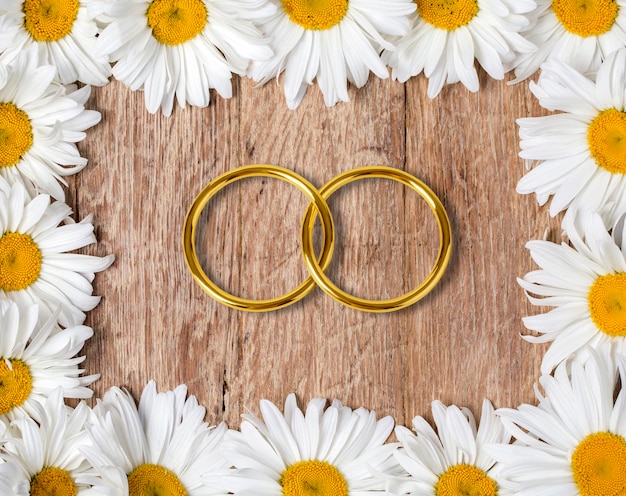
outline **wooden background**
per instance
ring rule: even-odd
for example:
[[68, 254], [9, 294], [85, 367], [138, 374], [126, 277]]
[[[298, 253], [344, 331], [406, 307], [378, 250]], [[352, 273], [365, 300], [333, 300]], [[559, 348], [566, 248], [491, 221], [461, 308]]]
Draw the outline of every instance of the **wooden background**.
[[[295, 392], [303, 405], [313, 397], [338, 398], [351, 407], [365, 406], [408, 426], [415, 415], [430, 417], [430, 403], [436, 399], [470, 407], [477, 416], [484, 396], [500, 407], [534, 401], [533, 387], [545, 347], [523, 342], [521, 317], [537, 311], [531, 308], [515, 279], [534, 268], [524, 242], [548, 235], [560, 240], [558, 225], [533, 198], [515, 194], [515, 185], [526, 169], [518, 154], [517, 117], [542, 114], [526, 83], [513, 86], [481, 76], [481, 91], [474, 95], [459, 85], [445, 88], [435, 101], [426, 97], [427, 80], [421, 75], [405, 84], [372, 78], [363, 90], [350, 90], [351, 102], [326, 109], [318, 87], [311, 87], [298, 110], [288, 111], [279, 85], [272, 83], [257, 89], [249, 79], [233, 79], [234, 98], [225, 100], [214, 94], [209, 108], [176, 109], [170, 119], [146, 112], [141, 91], [133, 93], [118, 81], [94, 90], [88, 107], [102, 111], [103, 120], [79, 147], [91, 164], [70, 181], [69, 201], [79, 219], [92, 212], [99, 244], [85, 252], [102, 255], [112, 253], [118, 258], [110, 269], [95, 276], [95, 292], [104, 298], [86, 320], [96, 333], [86, 346], [86, 372], [103, 374], [93, 387], [97, 398], [113, 385], [127, 388], [138, 398], [145, 383], [153, 377], [162, 391], [184, 383], [206, 408], [210, 424], [225, 420], [235, 429], [245, 408], [257, 414], [259, 399], [268, 398], [281, 406], [288, 393]], [[318, 289], [290, 308], [264, 314], [241, 313], [216, 303], [194, 282], [184, 263], [180, 237], [185, 214], [196, 194], [218, 174], [252, 162], [287, 166], [319, 187], [341, 172], [358, 166], [380, 164], [401, 168], [424, 180], [441, 197], [452, 222], [454, 249], [447, 273], [432, 293], [412, 307], [392, 314], [366, 314], [343, 307]], [[204, 266], [213, 279], [234, 293], [251, 298], [277, 296], [307, 277], [299, 249], [299, 225], [307, 203], [303, 194], [287, 184], [271, 179], [251, 178], [227, 188], [210, 202], [202, 218], [203, 228], [198, 243]], [[389, 180], [369, 179], [349, 186], [334, 194], [329, 202], [336, 221], [338, 242], [328, 276], [345, 289], [365, 298], [390, 298], [417, 286], [434, 261], [438, 240], [434, 217], [415, 193]]]

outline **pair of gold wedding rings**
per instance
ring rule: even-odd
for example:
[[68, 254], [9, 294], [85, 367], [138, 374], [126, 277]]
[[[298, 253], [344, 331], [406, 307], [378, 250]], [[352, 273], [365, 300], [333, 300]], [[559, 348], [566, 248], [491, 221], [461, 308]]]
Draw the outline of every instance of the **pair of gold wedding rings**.
[[[449, 218], [440, 200], [426, 184], [404, 171], [386, 166], [369, 166], [352, 169], [333, 178], [319, 190], [303, 177], [283, 167], [264, 164], [255, 164], [241, 167], [220, 175], [208, 184], [195, 199], [186, 215], [182, 237], [183, 249], [187, 265], [196, 282], [213, 298], [223, 304], [235, 309], [253, 312], [266, 312], [289, 306], [306, 296], [316, 285], [337, 302], [354, 309], [378, 313], [395, 311], [409, 306], [426, 296], [440, 280], [448, 264], [451, 253], [451, 230]], [[205, 273], [198, 260], [195, 239], [198, 221], [203, 210], [211, 198], [219, 191], [234, 182], [249, 177], [266, 177], [278, 179], [291, 184], [304, 193], [311, 201], [304, 215], [301, 230], [301, 246], [304, 262], [310, 276], [294, 290], [276, 298], [261, 300], [253, 300], [235, 296], [216, 285]], [[399, 297], [385, 300], [369, 300], [350, 295], [335, 285], [325, 274], [333, 253], [335, 233], [332, 215], [326, 201], [332, 194], [345, 185], [364, 178], [386, 178], [402, 183], [418, 193], [427, 203], [437, 219], [440, 240], [437, 258], [428, 276], [413, 290]], [[312, 234], [317, 216], [320, 217], [322, 228], [322, 245], [319, 257], [315, 257]]]

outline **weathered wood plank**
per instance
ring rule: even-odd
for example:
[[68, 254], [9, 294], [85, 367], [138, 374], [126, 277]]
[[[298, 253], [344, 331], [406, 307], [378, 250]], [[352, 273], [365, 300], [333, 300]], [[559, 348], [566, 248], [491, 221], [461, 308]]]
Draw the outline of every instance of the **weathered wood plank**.
[[[93, 212], [99, 243], [90, 253], [116, 253], [115, 266], [96, 277], [95, 288], [105, 298], [87, 320], [96, 332], [86, 349], [86, 372], [103, 374], [95, 386], [96, 397], [113, 385], [126, 386], [137, 396], [148, 379], [154, 378], [162, 390], [184, 382], [206, 407], [210, 422], [225, 419], [235, 428], [245, 407], [257, 412], [261, 397], [280, 403], [294, 390], [305, 403], [314, 396], [337, 397], [352, 407], [366, 406], [407, 425], [415, 414], [427, 415], [432, 399], [466, 405], [477, 413], [484, 395], [503, 407], [531, 400], [542, 349], [520, 340], [521, 317], [531, 311], [515, 279], [533, 267], [523, 243], [542, 234], [549, 222], [546, 211], [513, 191], [524, 167], [517, 155], [516, 117], [540, 111], [525, 85], [510, 86], [483, 78], [481, 91], [475, 95], [460, 87], [446, 88], [434, 102], [426, 98], [426, 81], [420, 77], [403, 84], [373, 79], [361, 90], [351, 89], [351, 102], [327, 109], [316, 86], [310, 89], [299, 110], [287, 110], [280, 87], [272, 83], [256, 90], [250, 80], [236, 80], [233, 100], [215, 99], [207, 109], [176, 110], [170, 119], [146, 113], [142, 93], [132, 93], [118, 82], [95, 90], [89, 105], [103, 112], [103, 121], [80, 147], [91, 164], [72, 181], [70, 196], [80, 217]], [[241, 313], [215, 303], [195, 284], [185, 266], [180, 241], [183, 218], [194, 196], [214, 177], [237, 166], [251, 163], [270, 163], [288, 167], [319, 186], [341, 172], [357, 166], [379, 164], [402, 168], [424, 180], [441, 198], [450, 214], [456, 245], [448, 273], [432, 294], [408, 310], [386, 315], [356, 312], [337, 304], [318, 289], [291, 308], [267, 314]], [[288, 185], [272, 179], [249, 179], [226, 189], [211, 201], [202, 217], [199, 241], [204, 266], [213, 279], [236, 294], [257, 298], [281, 294], [306, 277], [299, 246], [300, 221], [307, 203], [303, 195]], [[337, 227], [337, 248], [328, 274], [338, 285], [360, 296], [378, 298], [396, 296], [415, 286], [428, 273], [438, 244], [436, 226], [427, 207], [413, 191], [385, 180], [369, 180], [346, 187], [329, 200]]]

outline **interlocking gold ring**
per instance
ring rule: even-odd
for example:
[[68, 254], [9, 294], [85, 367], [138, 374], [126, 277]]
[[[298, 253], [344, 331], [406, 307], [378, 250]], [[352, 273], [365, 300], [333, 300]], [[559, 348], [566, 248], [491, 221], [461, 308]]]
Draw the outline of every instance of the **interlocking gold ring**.
[[296, 173], [284, 168], [272, 165], [262, 164], [257, 164], [240, 167], [219, 176], [208, 184], [200, 193], [193, 202], [186, 216], [183, 232], [183, 248], [187, 265], [197, 283], [212, 297], [221, 303], [236, 309], [254, 312], [263, 312], [279, 309], [290, 305], [298, 301], [308, 294], [315, 286], [314, 279], [310, 276], [294, 290], [277, 298], [262, 300], [254, 300], [237, 297], [225, 291], [214, 283], [203, 270], [198, 260], [195, 244], [195, 234], [198, 220], [206, 204], [216, 193], [231, 183], [247, 177], [269, 177], [279, 179], [294, 185], [307, 196], [320, 214], [323, 232], [322, 247], [319, 263], [324, 271], [330, 263], [334, 246], [334, 226], [331, 212], [326, 202], [316, 188], [308, 181]]
[[[444, 207], [434, 192], [420, 180], [403, 171], [385, 166], [369, 166], [354, 169], [341, 174], [331, 180], [318, 191], [310, 182], [290, 170], [273, 165], [257, 164], [238, 168], [219, 176], [206, 186], [195, 199], [186, 215], [182, 238], [184, 255], [188, 267], [197, 283], [214, 299], [232, 308], [254, 312], [261, 312], [279, 309], [292, 304], [306, 296], [316, 284], [327, 294], [337, 301], [351, 308], [369, 312], [391, 312], [411, 305], [426, 296], [440, 280], [449, 262], [452, 247], [450, 222]], [[224, 187], [240, 179], [255, 176], [273, 177], [288, 182], [304, 192], [311, 201], [304, 216], [301, 231], [301, 245], [304, 261], [310, 276], [294, 290], [277, 298], [262, 300], [251, 300], [232, 295], [215, 284], [204, 272], [198, 261], [195, 244], [196, 227], [202, 211], [210, 199]], [[368, 177], [392, 179], [409, 187], [418, 193], [426, 202], [435, 215], [438, 225], [440, 240], [437, 259], [427, 278], [411, 291], [402, 296], [386, 300], [367, 300], [350, 295], [333, 284], [324, 272], [330, 263], [334, 245], [334, 223], [326, 200], [336, 191], [348, 183]], [[322, 248], [319, 258], [315, 258], [312, 235], [315, 221], [319, 214], [323, 230]]]
[[437, 259], [427, 278], [411, 291], [399, 297], [385, 300], [369, 300], [353, 296], [340, 289], [325, 275], [324, 270], [315, 259], [312, 236], [312, 232], [317, 214], [310, 204], [304, 216], [301, 232], [301, 243], [304, 260], [308, 270], [318, 286], [330, 297], [348, 307], [364, 311], [378, 313], [395, 311], [410, 306], [428, 294], [440, 280], [449, 262], [452, 247], [450, 222], [444, 207], [440, 200], [428, 186], [410, 174], [401, 170], [383, 166], [367, 166], [347, 171], [333, 178], [320, 189], [321, 196], [326, 200], [336, 191], [342, 187], [354, 181], [365, 178], [384, 178], [397, 181], [414, 190], [423, 198], [434, 213], [438, 224], [440, 241]]

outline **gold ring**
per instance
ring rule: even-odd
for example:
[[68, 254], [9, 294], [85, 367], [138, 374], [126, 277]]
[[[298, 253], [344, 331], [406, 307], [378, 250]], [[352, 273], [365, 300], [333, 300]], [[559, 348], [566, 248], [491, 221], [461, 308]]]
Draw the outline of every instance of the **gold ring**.
[[319, 287], [332, 298], [345, 306], [363, 311], [380, 313], [395, 311], [410, 306], [428, 294], [440, 280], [449, 262], [452, 247], [450, 222], [444, 207], [440, 200], [428, 186], [418, 179], [404, 171], [384, 166], [368, 166], [350, 170], [339, 175], [332, 179], [320, 189], [321, 196], [326, 200], [336, 191], [342, 187], [354, 181], [365, 178], [385, 178], [395, 180], [414, 190], [423, 198], [434, 213], [438, 224], [440, 240], [437, 259], [428, 276], [413, 290], [399, 297], [385, 300], [369, 300], [353, 296], [340, 289], [324, 274], [325, 268], [320, 266], [315, 259], [312, 237], [312, 232], [317, 214], [312, 205], [308, 207], [303, 220], [301, 232], [301, 246], [305, 263], [309, 272]]
[[[272, 165], [256, 164], [238, 168], [217, 177], [202, 190], [191, 205], [185, 219], [182, 240], [186, 263], [196, 282], [214, 299], [232, 308], [254, 312], [262, 312], [279, 309], [295, 303], [308, 294], [316, 284], [327, 294], [340, 303], [354, 309], [370, 312], [391, 312], [411, 305], [426, 296], [440, 280], [449, 262], [452, 247], [450, 222], [441, 202], [431, 189], [418, 179], [404, 171], [384, 166], [371, 166], [354, 169], [341, 174], [331, 180], [318, 191], [312, 184], [299, 175], [287, 169]], [[210, 199], [227, 185], [244, 178], [260, 176], [276, 178], [292, 184], [305, 193], [311, 202], [308, 207], [303, 218], [301, 233], [301, 245], [304, 261], [310, 276], [294, 290], [277, 298], [262, 300], [254, 300], [237, 297], [217, 286], [204, 272], [197, 258], [195, 239], [197, 224], [202, 211]], [[324, 273], [330, 263], [334, 246], [334, 225], [331, 213], [326, 201], [335, 191], [354, 181], [368, 177], [392, 179], [409, 187], [418, 193], [427, 203], [436, 216], [440, 238], [438, 257], [427, 278], [411, 291], [402, 296], [386, 300], [367, 300], [350, 295], [336, 286]], [[320, 215], [323, 234], [321, 254], [317, 260], [314, 254], [312, 233], [317, 215]]]
[[306, 195], [312, 203], [310, 207], [315, 209], [320, 216], [323, 230], [322, 249], [318, 263], [319, 267], [324, 271], [330, 263], [334, 246], [334, 226], [331, 212], [326, 202], [316, 188], [308, 181], [299, 175], [287, 169], [272, 165], [256, 164], [241, 167], [225, 173], [219, 176], [207, 185], [196, 198], [189, 209], [185, 219], [182, 239], [185, 258], [187, 265], [197, 283], [213, 298], [223, 304], [236, 309], [254, 312], [262, 312], [274, 310], [288, 306], [303, 298], [315, 287], [315, 280], [310, 276], [295, 289], [284, 295], [272, 299], [260, 300], [254, 300], [237, 297], [227, 292], [215, 284], [204, 272], [198, 260], [195, 244], [195, 236], [197, 224], [202, 211], [210, 199], [219, 191], [228, 185], [241, 179], [249, 177], [267, 177], [279, 179], [291, 184], [296, 187]]

